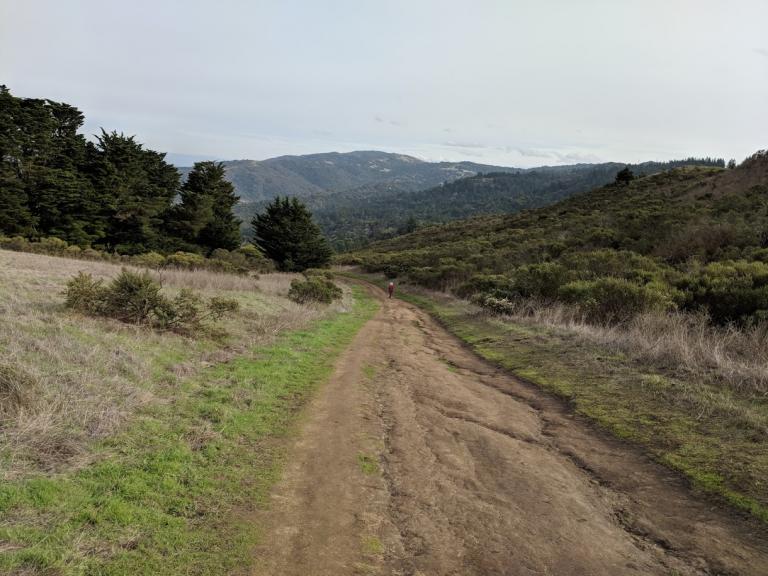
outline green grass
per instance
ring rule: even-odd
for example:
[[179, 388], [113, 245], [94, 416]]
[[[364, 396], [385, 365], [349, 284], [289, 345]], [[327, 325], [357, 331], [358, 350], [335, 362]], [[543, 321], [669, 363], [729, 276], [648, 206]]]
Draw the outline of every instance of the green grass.
[[362, 538], [362, 548], [364, 553], [370, 555], [378, 555], [383, 553], [384, 549], [383, 544], [379, 538], [375, 536], [367, 536]]
[[[759, 518], [768, 523], [768, 460], [764, 430], [736, 417], [737, 412], [716, 411], [700, 413], [697, 394], [704, 405], [711, 397], [727, 396], [726, 403], [748, 402], [751, 410], [764, 413], [768, 407], [740, 397], [730, 390], [700, 382], [687, 382], [672, 374], [629, 360], [622, 355], [607, 351], [572, 334], [536, 326], [519, 324], [473, 314], [466, 304], [446, 296], [431, 296], [399, 286], [398, 297], [427, 311], [481, 356], [569, 402], [574, 411], [586, 417], [618, 437], [641, 446], [656, 460], [686, 476], [693, 486]], [[351, 274], [384, 287], [381, 277], [364, 274]]]
[[379, 466], [378, 462], [375, 457], [362, 453], [358, 453], [357, 458], [358, 464], [362, 472], [367, 475], [373, 475], [379, 473]]
[[259, 538], [259, 528], [249, 517], [249, 512], [265, 504], [270, 487], [278, 479], [284, 458], [283, 438], [292, 432], [296, 418], [308, 395], [329, 376], [336, 358], [379, 305], [362, 291], [356, 288], [353, 309], [314, 323], [309, 328], [284, 335], [272, 345], [226, 363], [216, 365], [180, 385], [171, 401], [152, 406], [141, 413], [125, 431], [98, 444], [91, 464], [73, 472], [0, 483], [0, 573], [83, 575], [226, 574], [250, 564], [250, 553]]

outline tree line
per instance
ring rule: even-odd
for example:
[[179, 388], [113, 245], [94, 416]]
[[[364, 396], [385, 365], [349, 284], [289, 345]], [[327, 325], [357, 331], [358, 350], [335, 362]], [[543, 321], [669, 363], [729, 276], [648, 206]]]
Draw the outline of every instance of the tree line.
[[234, 249], [240, 245], [239, 222], [231, 210], [238, 200], [231, 184], [225, 180], [223, 166], [214, 162], [198, 162], [183, 185], [178, 170], [166, 161], [164, 154], [146, 148], [132, 136], [103, 130], [93, 143], [77, 132], [85, 121], [82, 112], [71, 105], [44, 99], [14, 97], [6, 86], [1, 86], [0, 94], [0, 232], [30, 238], [57, 237], [71, 244], [130, 254], [152, 251], [187, 251], [209, 253], [217, 248]]
[[[196, 163], [183, 184], [179, 171], [165, 160], [165, 154], [146, 148], [132, 136], [104, 130], [91, 142], [78, 132], [84, 121], [84, 114], [74, 106], [46, 99], [14, 97], [6, 86], [0, 86], [0, 234], [31, 239], [58, 238], [72, 245], [121, 254], [189, 252], [208, 256], [217, 250], [234, 250], [241, 246], [240, 222], [232, 210], [239, 200], [232, 184], [226, 180], [222, 163], [208, 161]], [[329, 260], [331, 252], [304, 206], [296, 200], [278, 199], [261, 216], [254, 218], [254, 243], [281, 268], [291, 270], [324, 265]]]

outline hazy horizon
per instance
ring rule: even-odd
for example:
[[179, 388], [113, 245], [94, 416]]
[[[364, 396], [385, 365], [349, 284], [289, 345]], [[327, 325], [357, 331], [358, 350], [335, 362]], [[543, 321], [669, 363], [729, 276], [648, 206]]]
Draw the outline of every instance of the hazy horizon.
[[94, 134], [102, 127], [131, 134], [177, 163], [202, 159], [262, 159], [288, 154], [374, 150], [407, 154], [431, 161], [456, 160], [521, 167], [607, 161], [634, 162], [708, 155], [740, 159], [767, 145], [764, 128], [768, 123], [768, 45], [763, 29], [768, 17], [768, 2], [679, 1], [581, 2], [389, 2], [382, 5], [336, 0], [329, 3], [224, 1], [213, 10], [201, 2], [118, 2], [33, 0], [21, 2], [0, 0], [0, 79], [15, 95], [66, 101], [86, 113], [85, 134]]

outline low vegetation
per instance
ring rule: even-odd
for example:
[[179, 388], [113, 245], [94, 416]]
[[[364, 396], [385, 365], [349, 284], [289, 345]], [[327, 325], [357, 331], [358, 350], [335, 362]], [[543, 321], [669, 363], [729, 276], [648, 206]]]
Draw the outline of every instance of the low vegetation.
[[326, 303], [330, 303], [342, 297], [342, 290], [333, 282], [333, 276], [330, 272], [310, 269], [304, 273], [305, 280], [296, 279], [292, 281], [288, 296], [294, 301], [300, 303], [309, 303], [313, 302]]
[[220, 272], [246, 275], [261, 272], [269, 272], [274, 270], [274, 263], [268, 259], [253, 245], [245, 245], [231, 251], [224, 249], [215, 249], [208, 258], [197, 253], [177, 252], [166, 255], [154, 252], [132, 255], [127, 255], [102, 251], [91, 248], [82, 248], [55, 237], [43, 238], [36, 240], [29, 240], [21, 236], [7, 237], [0, 235], [0, 249], [51, 255], [88, 261], [100, 261], [125, 264], [147, 268], [162, 269], [210, 270]]
[[239, 310], [239, 302], [234, 299], [215, 296], [204, 302], [202, 297], [191, 289], [183, 288], [172, 300], [161, 292], [162, 284], [147, 272], [139, 273], [124, 269], [106, 286], [101, 279], [94, 279], [92, 275], [82, 272], [68, 281], [65, 293], [65, 306], [86, 314], [109, 317], [128, 323], [148, 325], [155, 328], [189, 334], [201, 333], [210, 329], [209, 322], [219, 320], [226, 315]]
[[[278, 475], [283, 455], [280, 438], [287, 434], [306, 395], [329, 374], [334, 359], [375, 309], [375, 303], [362, 292], [347, 292], [333, 306], [301, 306], [286, 297], [295, 275], [276, 273], [258, 277], [176, 269], [122, 270], [120, 265], [99, 261], [84, 261], [0, 250], [0, 510], [0, 572], [12, 574], [156, 574], [223, 573], [249, 565], [249, 553], [259, 536], [258, 527], [242, 519], [249, 509], [263, 504], [269, 488]], [[194, 289], [201, 314], [213, 299], [237, 302], [238, 313], [222, 315], [214, 331], [151, 328], [155, 308], [119, 306], [137, 312], [130, 318], [100, 313], [113, 299], [128, 296], [126, 302], [152, 302], [158, 293], [168, 303]], [[88, 296], [96, 286], [98, 316], [67, 308], [67, 285], [78, 274]], [[90, 308], [91, 298], [81, 299], [72, 290], [73, 301]]]

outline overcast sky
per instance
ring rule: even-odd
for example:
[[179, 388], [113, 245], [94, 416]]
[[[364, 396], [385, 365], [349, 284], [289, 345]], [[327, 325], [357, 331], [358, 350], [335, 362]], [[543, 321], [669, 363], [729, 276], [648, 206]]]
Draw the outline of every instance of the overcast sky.
[[376, 149], [414, 154], [427, 160], [459, 159], [518, 166], [614, 160], [635, 161], [705, 155], [742, 158], [759, 148], [768, 148], [768, 0], [715, 1], [711, 0], [348, 0], [206, 0], [0, 0], [0, 79], [15, 95], [60, 100], [78, 106], [86, 115], [85, 133], [93, 134], [103, 127], [134, 134], [151, 148], [197, 159], [265, 158], [283, 154]]

